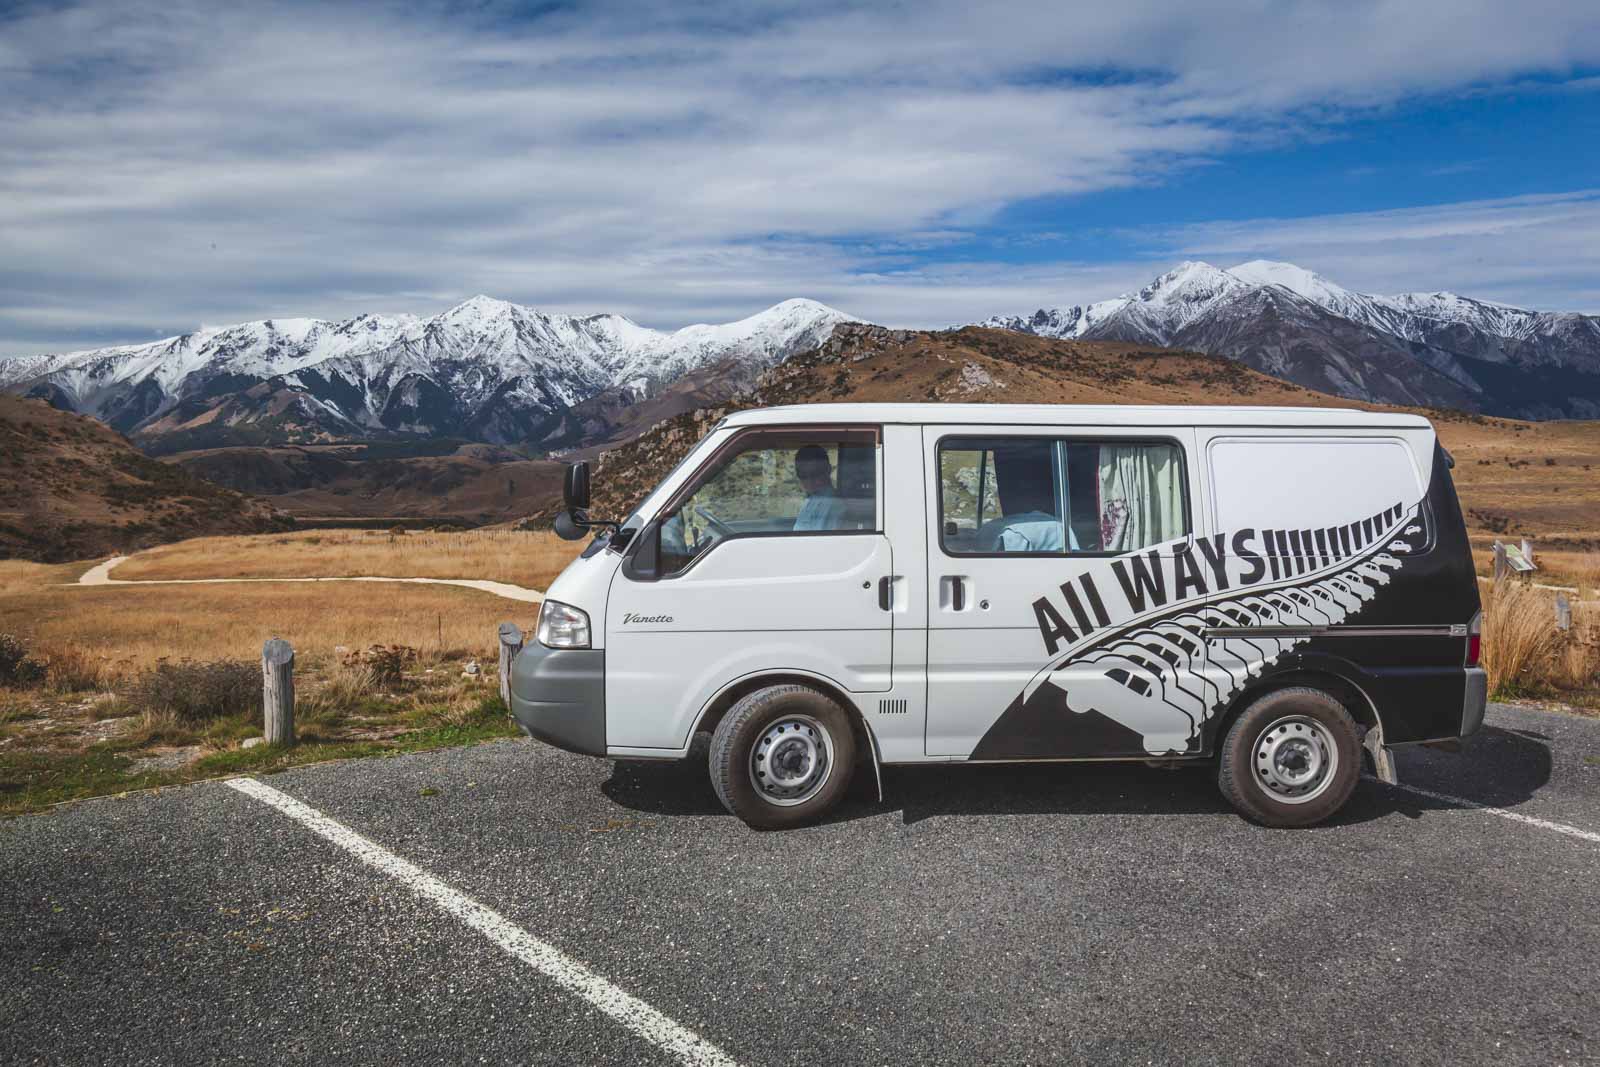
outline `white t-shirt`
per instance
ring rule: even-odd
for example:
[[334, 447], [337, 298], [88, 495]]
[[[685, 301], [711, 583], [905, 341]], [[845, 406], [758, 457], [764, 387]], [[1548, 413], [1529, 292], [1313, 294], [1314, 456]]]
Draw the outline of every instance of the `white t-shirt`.
[[[984, 551], [999, 552], [1059, 552], [1063, 550], [1063, 523], [1055, 515], [1036, 510], [1004, 517], [985, 524], [978, 540]], [[1067, 528], [1066, 537], [1072, 551], [1080, 550], [1074, 533]]]

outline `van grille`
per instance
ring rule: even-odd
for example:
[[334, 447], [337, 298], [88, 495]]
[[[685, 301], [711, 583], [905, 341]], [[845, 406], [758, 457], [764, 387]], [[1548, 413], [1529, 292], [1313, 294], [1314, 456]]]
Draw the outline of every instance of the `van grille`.
[[908, 699], [881, 699], [879, 703], [879, 714], [904, 714], [908, 712]]

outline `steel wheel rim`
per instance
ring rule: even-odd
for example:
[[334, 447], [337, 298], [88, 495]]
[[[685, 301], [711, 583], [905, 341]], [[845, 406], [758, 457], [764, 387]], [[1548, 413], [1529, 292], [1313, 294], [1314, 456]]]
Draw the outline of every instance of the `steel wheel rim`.
[[1274, 721], [1259, 733], [1252, 750], [1252, 766], [1256, 781], [1267, 794], [1282, 803], [1293, 804], [1307, 803], [1327, 791], [1335, 779], [1339, 764], [1338, 749], [1331, 732], [1319, 721], [1305, 715], [1291, 715]]
[[816, 796], [831, 778], [834, 765], [834, 743], [830, 732], [820, 721], [808, 715], [793, 714], [780, 717], [765, 729], [752, 748], [749, 764], [749, 776], [757, 794], [767, 803], [784, 807], [801, 804]]

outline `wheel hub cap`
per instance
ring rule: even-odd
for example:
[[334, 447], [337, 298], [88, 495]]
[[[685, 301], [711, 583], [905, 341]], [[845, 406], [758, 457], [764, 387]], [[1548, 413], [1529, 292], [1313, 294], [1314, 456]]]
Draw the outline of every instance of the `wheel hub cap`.
[[1258, 737], [1254, 747], [1254, 765], [1258, 783], [1276, 799], [1286, 803], [1304, 803], [1321, 794], [1332, 782], [1337, 766], [1337, 748], [1330, 733], [1322, 723], [1305, 716], [1289, 716], [1272, 722]]
[[785, 717], [772, 724], [757, 741], [751, 754], [750, 775], [757, 792], [766, 801], [781, 806], [790, 806], [801, 803], [815, 795], [830, 777], [833, 760], [833, 741], [827, 728], [809, 716], [794, 715]]

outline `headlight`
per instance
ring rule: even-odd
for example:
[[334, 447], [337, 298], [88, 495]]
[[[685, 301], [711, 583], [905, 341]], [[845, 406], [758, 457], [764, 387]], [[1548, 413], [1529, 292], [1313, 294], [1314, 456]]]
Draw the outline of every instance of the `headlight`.
[[586, 649], [590, 647], [590, 626], [588, 614], [579, 609], [557, 601], [546, 599], [543, 603], [536, 632], [536, 639], [547, 647], [561, 649]]

